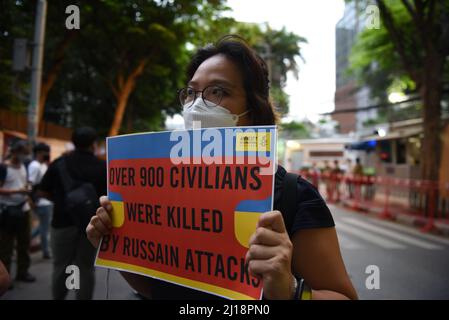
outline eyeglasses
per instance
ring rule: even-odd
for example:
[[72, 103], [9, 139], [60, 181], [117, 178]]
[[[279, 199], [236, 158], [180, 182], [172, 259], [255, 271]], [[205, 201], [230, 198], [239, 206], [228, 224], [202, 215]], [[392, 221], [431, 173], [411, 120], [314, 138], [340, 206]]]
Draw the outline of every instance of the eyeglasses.
[[224, 94], [224, 89], [218, 86], [209, 86], [201, 91], [197, 91], [190, 87], [183, 88], [178, 91], [178, 96], [182, 107], [189, 107], [193, 104], [196, 99], [198, 93], [201, 93], [201, 97], [204, 103], [209, 107], [214, 107], [220, 104]]

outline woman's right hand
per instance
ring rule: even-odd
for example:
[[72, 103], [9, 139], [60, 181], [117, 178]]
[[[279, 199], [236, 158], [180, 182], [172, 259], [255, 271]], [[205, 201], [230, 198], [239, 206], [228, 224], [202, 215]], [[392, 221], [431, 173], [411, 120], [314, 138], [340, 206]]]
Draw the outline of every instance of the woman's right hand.
[[98, 248], [102, 237], [111, 233], [112, 227], [112, 222], [111, 218], [112, 210], [112, 206], [107, 196], [102, 196], [99, 200], [101, 206], [97, 210], [95, 215], [91, 219], [86, 229], [87, 237], [94, 247]]

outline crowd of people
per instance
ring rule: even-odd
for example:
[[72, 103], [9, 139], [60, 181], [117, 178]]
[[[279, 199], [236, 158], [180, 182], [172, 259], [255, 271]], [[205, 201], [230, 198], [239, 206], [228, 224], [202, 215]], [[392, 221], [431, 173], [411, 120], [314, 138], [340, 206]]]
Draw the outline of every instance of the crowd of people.
[[353, 199], [356, 193], [361, 191], [363, 186], [363, 197], [371, 199], [374, 195], [374, 189], [369, 179], [362, 179], [372, 176], [367, 168], [364, 167], [360, 158], [356, 158], [354, 163], [351, 159], [348, 159], [342, 164], [336, 159], [332, 161], [332, 166], [330, 160], [324, 160], [322, 166], [318, 166], [316, 162], [313, 162], [311, 166], [302, 170], [302, 174], [307, 178], [319, 189], [321, 183], [323, 185], [326, 191], [327, 200], [330, 202], [337, 202], [341, 200], [342, 186], [346, 187], [348, 198]]
[[[53, 265], [51, 289], [54, 299], [64, 299], [67, 294], [65, 269], [69, 265], [74, 264], [79, 267], [81, 285], [76, 294], [78, 299], [91, 299], [95, 282], [94, 269], [95, 248], [88, 241], [85, 232], [86, 225], [79, 227], [73, 219], [65, 213], [65, 201], [69, 190], [86, 183], [91, 184], [95, 190], [95, 199], [106, 193], [106, 163], [94, 155], [97, 137], [95, 130], [89, 127], [74, 129], [72, 139], [75, 149], [62, 155], [54, 161], [50, 161], [50, 146], [41, 142], [31, 148], [27, 142], [22, 140], [15, 141], [9, 148], [7, 155], [0, 165], [0, 295], [6, 291], [15, 289], [11, 275], [12, 258], [15, 250], [17, 258], [15, 280], [28, 283], [34, 282], [39, 275], [34, 275], [29, 272], [31, 262], [30, 255], [30, 240], [39, 236], [42, 259], [52, 259]], [[33, 221], [38, 221], [37, 226], [32, 230]], [[70, 182], [70, 187], [64, 187]]]

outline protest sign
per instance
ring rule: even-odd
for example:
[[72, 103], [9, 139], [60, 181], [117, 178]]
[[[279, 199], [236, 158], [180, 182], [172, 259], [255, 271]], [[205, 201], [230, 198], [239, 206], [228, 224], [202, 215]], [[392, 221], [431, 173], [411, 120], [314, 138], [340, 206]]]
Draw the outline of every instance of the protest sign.
[[136, 134], [107, 138], [108, 196], [113, 206], [112, 222], [114, 231], [103, 238], [97, 254], [96, 265], [141, 274], [230, 299], [260, 299], [262, 290], [261, 279], [249, 274], [245, 261], [250, 236], [255, 230], [260, 213], [272, 210], [276, 151], [276, 126], [255, 127], [215, 128]]

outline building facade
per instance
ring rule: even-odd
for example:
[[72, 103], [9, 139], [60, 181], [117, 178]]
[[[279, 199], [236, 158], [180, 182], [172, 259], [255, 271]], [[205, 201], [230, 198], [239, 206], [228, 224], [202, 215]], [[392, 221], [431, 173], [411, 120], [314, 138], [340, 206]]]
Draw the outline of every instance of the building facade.
[[362, 108], [373, 104], [370, 94], [369, 88], [365, 86], [361, 86], [357, 84], [355, 78], [348, 74], [349, 60], [352, 48], [357, 38], [357, 35], [364, 29], [364, 21], [363, 12], [360, 1], [354, 1], [346, 3], [343, 17], [339, 21], [336, 26], [336, 90], [334, 100], [336, 113], [332, 115], [333, 119], [338, 122], [339, 133], [349, 133], [362, 130], [365, 122], [369, 119], [375, 118], [377, 114], [375, 110], [359, 112], [352, 112], [338, 113], [338, 111]]

